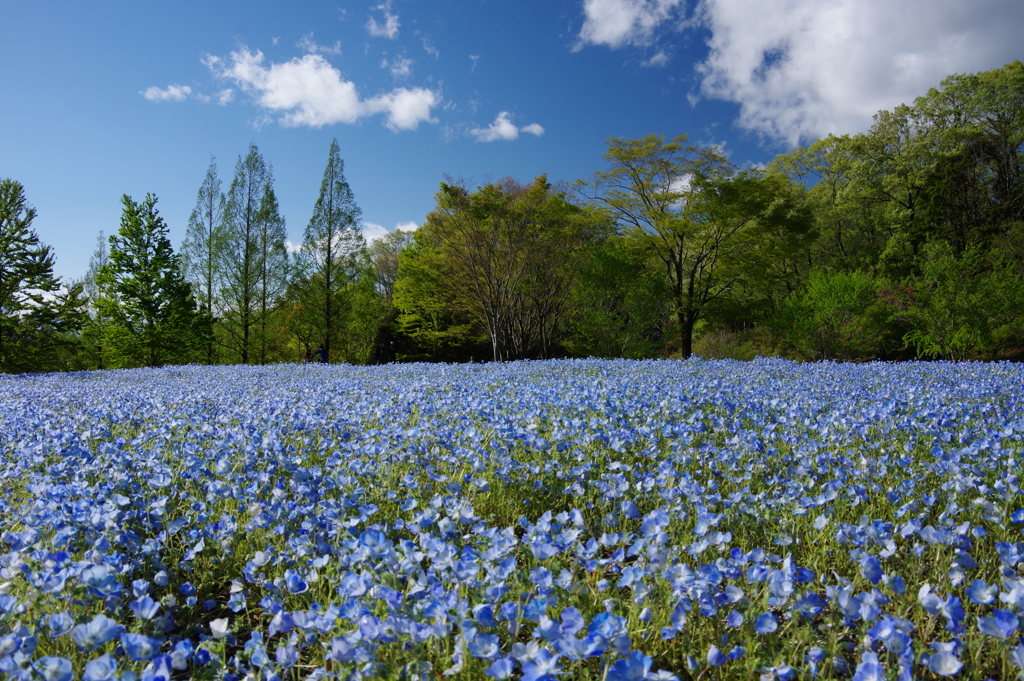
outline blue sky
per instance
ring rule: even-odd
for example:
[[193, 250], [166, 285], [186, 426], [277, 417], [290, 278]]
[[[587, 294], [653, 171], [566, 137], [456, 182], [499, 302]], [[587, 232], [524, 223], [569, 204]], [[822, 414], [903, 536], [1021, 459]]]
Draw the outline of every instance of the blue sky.
[[1, 30], [0, 176], [19, 180], [39, 214], [33, 227], [57, 254], [57, 274], [69, 279], [83, 276], [100, 231], [118, 230], [123, 193], [139, 200], [152, 191], [177, 249], [212, 155], [226, 190], [238, 158], [254, 142], [274, 169], [275, 187], [291, 240], [298, 242], [312, 211], [332, 138], [337, 138], [367, 235], [419, 224], [433, 207], [435, 191], [446, 175], [478, 184], [508, 176], [527, 181], [544, 172], [551, 181], [572, 181], [602, 169], [607, 138], [688, 134], [694, 142], [720, 145], [741, 166], [766, 162], [776, 153], [826, 134], [867, 130], [873, 113], [921, 95], [950, 73], [988, 70], [1024, 56], [1018, 33], [1024, 22], [1024, 3], [1016, 0], [497, 0], [309, 2], [60, 2], [37, 0], [6, 5]]

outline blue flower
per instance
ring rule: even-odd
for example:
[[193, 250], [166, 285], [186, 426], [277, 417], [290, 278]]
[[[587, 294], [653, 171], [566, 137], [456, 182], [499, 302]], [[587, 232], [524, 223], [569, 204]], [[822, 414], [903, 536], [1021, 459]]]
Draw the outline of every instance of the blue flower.
[[646, 678], [651, 666], [653, 662], [652, 658], [635, 649], [628, 657], [617, 660], [610, 670], [606, 678], [609, 681], [642, 681]]
[[66, 610], [59, 613], [51, 615], [46, 618], [46, 624], [51, 636], [55, 638], [67, 634], [75, 626], [75, 619]]
[[599, 614], [592, 619], [588, 629], [588, 633], [593, 634], [598, 634], [610, 640], [616, 637], [627, 633], [626, 623], [626, 619], [608, 612], [604, 612]]
[[971, 602], [975, 604], [984, 605], [992, 603], [995, 598], [995, 589], [988, 586], [983, 580], [977, 579], [970, 584], [966, 590], [966, 594]]
[[72, 681], [74, 677], [73, 666], [68, 658], [52, 656], [45, 656], [40, 658], [33, 663], [33, 669], [43, 677], [47, 681]]
[[[289, 593], [296, 594], [300, 594], [305, 592], [309, 589], [307, 584], [298, 572], [293, 569], [287, 569], [284, 574], [285, 586]], [[238, 610], [233, 610], [234, 612], [238, 612]]]
[[715, 667], [719, 667], [727, 661], [727, 657], [716, 645], [712, 644], [709, 649], [707, 655], [707, 661], [710, 666]]
[[279, 646], [276, 651], [276, 662], [284, 669], [289, 669], [297, 664], [299, 655], [295, 646], [290, 644]]
[[761, 634], [771, 633], [777, 630], [778, 626], [778, 622], [772, 613], [767, 612], [758, 616], [755, 621], [754, 626], [756, 633]]
[[981, 632], [987, 635], [1000, 639], [1005, 639], [1011, 636], [1019, 625], [1018, 617], [1011, 610], [993, 609], [991, 617], [978, 617], [978, 627]]
[[87, 652], [95, 649], [104, 643], [120, 635], [123, 627], [113, 620], [102, 614], [97, 614], [89, 623], [79, 624], [71, 631], [71, 636], [81, 651]]
[[561, 673], [564, 670], [556, 663], [560, 655], [544, 648], [531, 659], [522, 665], [523, 681], [538, 681], [544, 677]]
[[140, 661], [148, 661], [158, 654], [163, 641], [142, 634], [134, 633], [124, 633], [121, 637], [121, 644], [125, 651], [133, 660]]
[[500, 641], [498, 635], [484, 634], [477, 634], [468, 644], [467, 649], [473, 657], [488, 659], [496, 656], [499, 652], [499, 647]]
[[604, 654], [608, 646], [608, 640], [599, 634], [591, 634], [581, 640], [572, 635], [568, 635], [555, 641], [554, 646], [561, 653], [572, 660], [577, 661]]
[[852, 681], [883, 681], [885, 677], [884, 671], [875, 653], [870, 651], [866, 651], [862, 654], [861, 661], [857, 667]]
[[1024, 643], [1019, 643], [1018, 645], [1008, 651], [1008, 656], [1012, 663], [1024, 674]]
[[161, 605], [148, 596], [144, 596], [129, 603], [129, 607], [138, 619], [147, 621], [155, 617]]
[[883, 576], [883, 572], [878, 557], [870, 554], [865, 557], [860, 566], [861, 573], [864, 578], [869, 580], [872, 585], [877, 585], [881, 580]]
[[926, 665], [930, 671], [940, 676], [952, 676], [958, 673], [963, 666], [962, 662], [951, 652], [943, 651], [930, 655], [927, 659]]
[[83, 677], [83, 681], [112, 681], [115, 677], [115, 673], [117, 669], [117, 664], [115, 658], [109, 654], [104, 654], [99, 657], [89, 661], [85, 665]]
[[511, 675], [514, 668], [512, 660], [508, 657], [501, 657], [495, 659], [485, 671], [486, 675], [499, 680], [508, 679]]

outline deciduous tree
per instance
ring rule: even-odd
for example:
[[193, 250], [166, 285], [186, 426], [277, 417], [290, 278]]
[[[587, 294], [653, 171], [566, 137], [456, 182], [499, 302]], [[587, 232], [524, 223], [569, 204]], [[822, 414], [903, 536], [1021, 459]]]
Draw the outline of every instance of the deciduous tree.
[[[225, 242], [224, 217], [225, 197], [221, 190], [221, 182], [217, 175], [217, 165], [213, 158], [197, 194], [196, 204], [190, 216], [181, 251], [185, 277], [192, 285], [201, 308], [211, 320], [215, 320], [218, 311], [220, 279]], [[213, 364], [215, 356], [215, 347], [212, 338], [206, 349], [206, 362]]]
[[268, 315], [277, 308], [275, 297], [282, 289], [287, 263], [284, 227], [272, 188], [272, 172], [253, 143], [244, 159], [240, 156], [236, 164], [234, 176], [226, 196], [223, 224], [224, 232], [224, 249], [221, 264], [222, 326], [222, 343], [243, 363], [266, 361], [270, 355], [266, 331], [269, 327]]
[[314, 206], [312, 217], [306, 227], [302, 246], [297, 258], [298, 284], [293, 289], [305, 320], [303, 327], [311, 330], [312, 343], [322, 347], [330, 360], [340, 356], [346, 329], [354, 323], [355, 297], [359, 295], [359, 280], [369, 276], [369, 260], [359, 222], [361, 214], [344, 174], [344, 166], [337, 140], [332, 140], [318, 198]]
[[766, 245], [759, 240], [770, 232], [805, 232], [810, 228], [807, 213], [784, 192], [775, 191], [778, 187], [755, 172], [738, 173], [716, 147], [703, 148], [687, 144], [685, 135], [666, 143], [662, 136], [650, 135], [641, 139], [610, 139], [606, 156], [611, 169], [595, 173], [591, 180], [577, 182], [578, 191], [616, 220], [624, 234], [646, 247], [666, 274], [682, 357], [691, 356], [694, 327], [699, 319], [749, 273]]

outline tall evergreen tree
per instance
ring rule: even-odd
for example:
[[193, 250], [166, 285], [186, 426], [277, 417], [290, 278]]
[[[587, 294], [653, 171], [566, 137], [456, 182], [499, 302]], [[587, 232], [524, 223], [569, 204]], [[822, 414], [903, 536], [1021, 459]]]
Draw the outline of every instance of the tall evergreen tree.
[[[182, 257], [185, 276], [196, 292], [199, 304], [210, 319], [215, 319], [219, 293], [219, 278], [225, 240], [225, 231], [223, 225], [225, 199], [217, 173], [216, 161], [211, 157], [209, 168], [199, 189], [195, 206], [191, 214], [182, 248]], [[212, 338], [206, 349], [206, 362], [212, 364], [215, 356], [215, 348]]]
[[40, 368], [38, 331], [51, 306], [46, 296], [58, 291], [60, 287], [59, 279], [53, 275], [54, 256], [50, 247], [41, 243], [31, 224], [36, 215], [35, 209], [28, 204], [22, 184], [11, 179], [2, 179], [0, 183], [0, 371], [24, 371]]
[[223, 309], [222, 342], [244, 364], [261, 358], [262, 339], [257, 338], [263, 323], [267, 308], [263, 304], [264, 278], [268, 270], [266, 247], [269, 241], [265, 222], [273, 216], [266, 189], [272, 184], [272, 173], [255, 145], [251, 144], [244, 159], [240, 156], [236, 164], [234, 177], [227, 193], [223, 217], [224, 235], [221, 288]]
[[208, 317], [197, 310], [195, 298], [181, 271], [179, 258], [173, 251], [168, 235], [168, 228], [156, 209], [156, 196], [148, 194], [142, 203], [136, 203], [127, 195], [122, 196], [123, 210], [119, 232], [111, 236], [109, 259], [98, 274], [100, 312], [109, 319], [106, 329], [106, 348], [113, 366], [155, 366], [193, 361], [208, 340], [210, 326]]
[[321, 345], [329, 358], [336, 355], [347, 317], [352, 310], [354, 285], [359, 278], [366, 275], [369, 263], [364, 238], [359, 228], [361, 213], [344, 175], [344, 165], [336, 139], [331, 144], [318, 199], [315, 204], [311, 219], [305, 230], [303, 243], [299, 258], [303, 283], [297, 291], [303, 316], [308, 320], [306, 326], [313, 329], [313, 341]]

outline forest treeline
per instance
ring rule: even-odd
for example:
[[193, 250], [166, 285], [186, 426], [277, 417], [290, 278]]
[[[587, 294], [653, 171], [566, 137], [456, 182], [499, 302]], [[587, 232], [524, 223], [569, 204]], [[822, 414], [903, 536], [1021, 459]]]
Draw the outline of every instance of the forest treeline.
[[121, 225], [108, 237], [102, 233], [84, 279], [63, 283], [53, 275], [53, 252], [30, 227], [35, 214], [19, 182], [0, 181], [0, 369], [9, 372], [92, 369], [185, 363], [272, 363], [324, 356], [333, 362], [473, 361], [572, 356], [625, 357], [735, 357], [778, 355], [809, 360], [1021, 358], [1024, 352], [1024, 65], [1017, 61], [990, 72], [952, 75], [914, 103], [879, 112], [865, 134], [830, 136], [776, 157], [764, 168], [739, 169], [716, 147], [694, 145], [684, 136], [609, 140], [603, 168], [572, 184], [507, 179], [476, 187], [448, 178], [441, 182], [434, 209], [415, 232], [396, 231], [368, 244], [360, 230], [361, 212], [346, 179], [339, 144], [332, 142], [319, 194], [299, 249], [289, 252], [270, 167], [254, 144], [238, 160], [226, 189], [212, 159], [181, 245], [175, 252], [153, 194], [138, 201], [124, 195]]

